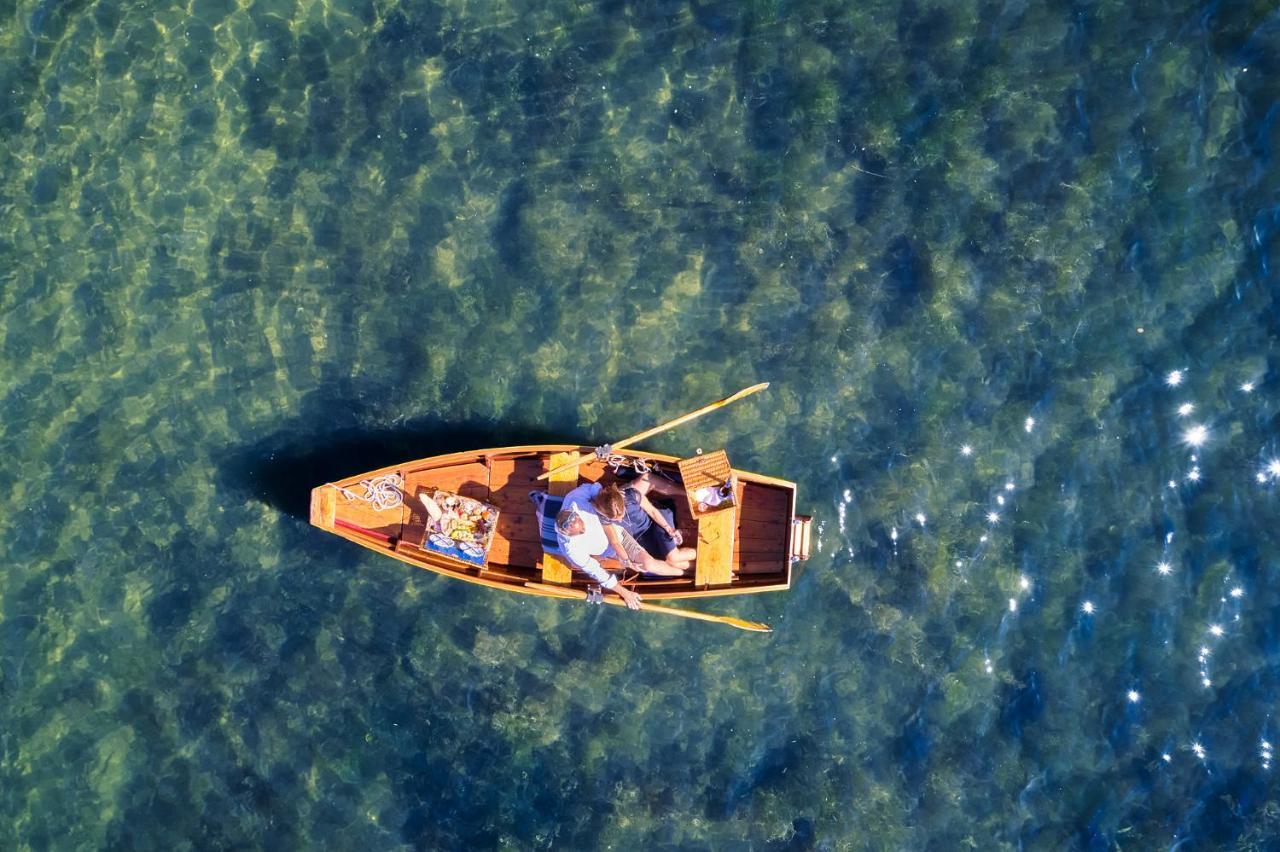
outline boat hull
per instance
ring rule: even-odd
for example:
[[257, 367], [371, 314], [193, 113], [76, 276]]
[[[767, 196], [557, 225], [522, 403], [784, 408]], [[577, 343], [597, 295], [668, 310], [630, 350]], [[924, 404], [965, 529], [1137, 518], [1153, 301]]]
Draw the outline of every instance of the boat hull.
[[[537, 477], [551, 469], [554, 454], [579, 452], [592, 457], [578, 469], [577, 482], [608, 481], [615, 474], [593, 456], [593, 448], [573, 445], [531, 445], [478, 450], [430, 457], [359, 474], [311, 490], [311, 524], [365, 548], [425, 570], [486, 587], [545, 597], [585, 597], [591, 581], [575, 571], [568, 582], [548, 583], [530, 491], [548, 489]], [[733, 575], [724, 583], [699, 583], [695, 577], [638, 579], [633, 587], [648, 600], [712, 597], [784, 590], [790, 587], [794, 557], [807, 556], [808, 519], [795, 517], [795, 484], [785, 480], [735, 469], [740, 495], [732, 557]], [[403, 505], [378, 510], [361, 498], [362, 483], [391, 473], [401, 477], [406, 495], [437, 488], [496, 505], [500, 512], [486, 564], [478, 567], [422, 549], [422, 519], [411, 498]], [[686, 543], [698, 542], [698, 523], [684, 500], [675, 499], [672, 506]], [[623, 450], [615, 454], [656, 464], [663, 471], [675, 472], [676, 457]]]

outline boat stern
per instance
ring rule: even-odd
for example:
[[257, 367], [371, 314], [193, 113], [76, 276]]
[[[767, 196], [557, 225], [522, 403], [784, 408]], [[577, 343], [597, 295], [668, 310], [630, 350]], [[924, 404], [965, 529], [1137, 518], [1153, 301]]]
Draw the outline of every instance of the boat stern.
[[807, 561], [810, 556], [811, 528], [812, 517], [804, 515], [795, 515], [792, 520], [791, 526], [789, 556], [790, 562]]

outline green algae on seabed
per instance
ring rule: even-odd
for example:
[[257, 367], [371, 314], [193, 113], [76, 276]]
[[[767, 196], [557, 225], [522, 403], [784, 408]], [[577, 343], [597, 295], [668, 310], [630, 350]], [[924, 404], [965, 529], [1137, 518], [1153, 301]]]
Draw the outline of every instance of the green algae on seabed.
[[[1267, 3], [1222, 7], [963, 3], [429, 3], [194, 0], [190, 5], [0, 1], [0, 491], [0, 520], [0, 842], [7, 848], [337, 847], [678, 848], [1063, 848], [1108, 845], [1266, 845], [1278, 807], [1259, 744], [1271, 740], [1276, 483], [1254, 475], [1276, 453], [1273, 123], [1280, 25]], [[760, 379], [770, 391], [653, 443], [656, 450], [726, 447], [737, 465], [795, 479], [815, 521], [816, 552], [790, 592], [714, 606], [776, 627], [769, 639], [474, 591], [333, 545], [304, 524], [305, 492], [319, 480], [445, 449], [533, 441], [615, 439]], [[1194, 484], [1176, 406], [1187, 401], [1210, 430]]]

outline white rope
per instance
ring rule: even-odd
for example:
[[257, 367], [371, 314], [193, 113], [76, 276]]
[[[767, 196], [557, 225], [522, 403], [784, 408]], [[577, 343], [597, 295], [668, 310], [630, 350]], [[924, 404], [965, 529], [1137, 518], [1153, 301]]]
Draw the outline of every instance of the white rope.
[[623, 456], [619, 454], [609, 454], [602, 457], [606, 464], [610, 466], [616, 475], [624, 468], [629, 468], [640, 474], [647, 473], [654, 468], [654, 462], [641, 458], [634, 458]]
[[403, 500], [402, 496], [403, 478], [398, 474], [392, 473], [369, 479], [361, 480], [359, 484], [365, 489], [365, 494], [358, 494], [348, 489], [337, 485], [332, 485], [337, 489], [349, 500], [362, 499], [369, 503], [372, 508], [378, 511], [396, 508], [402, 505]]

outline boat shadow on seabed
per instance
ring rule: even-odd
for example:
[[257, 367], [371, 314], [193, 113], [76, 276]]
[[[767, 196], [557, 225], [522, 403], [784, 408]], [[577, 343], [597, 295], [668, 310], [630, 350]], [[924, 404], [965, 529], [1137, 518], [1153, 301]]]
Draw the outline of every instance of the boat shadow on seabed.
[[223, 494], [249, 496], [303, 523], [308, 522], [310, 491], [316, 484], [341, 479], [363, 471], [393, 465], [406, 459], [486, 447], [531, 444], [564, 439], [564, 432], [552, 433], [543, 427], [519, 424], [497, 424], [481, 421], [448, 421], [432, 418], [411, 419], [391, 427], [371, 427], [342, 423], [338, 417], [317, 428], [317, 418], [299, 417], [293, 423], [252, 444], [231, 450], [215, 461], [216, 483]]

